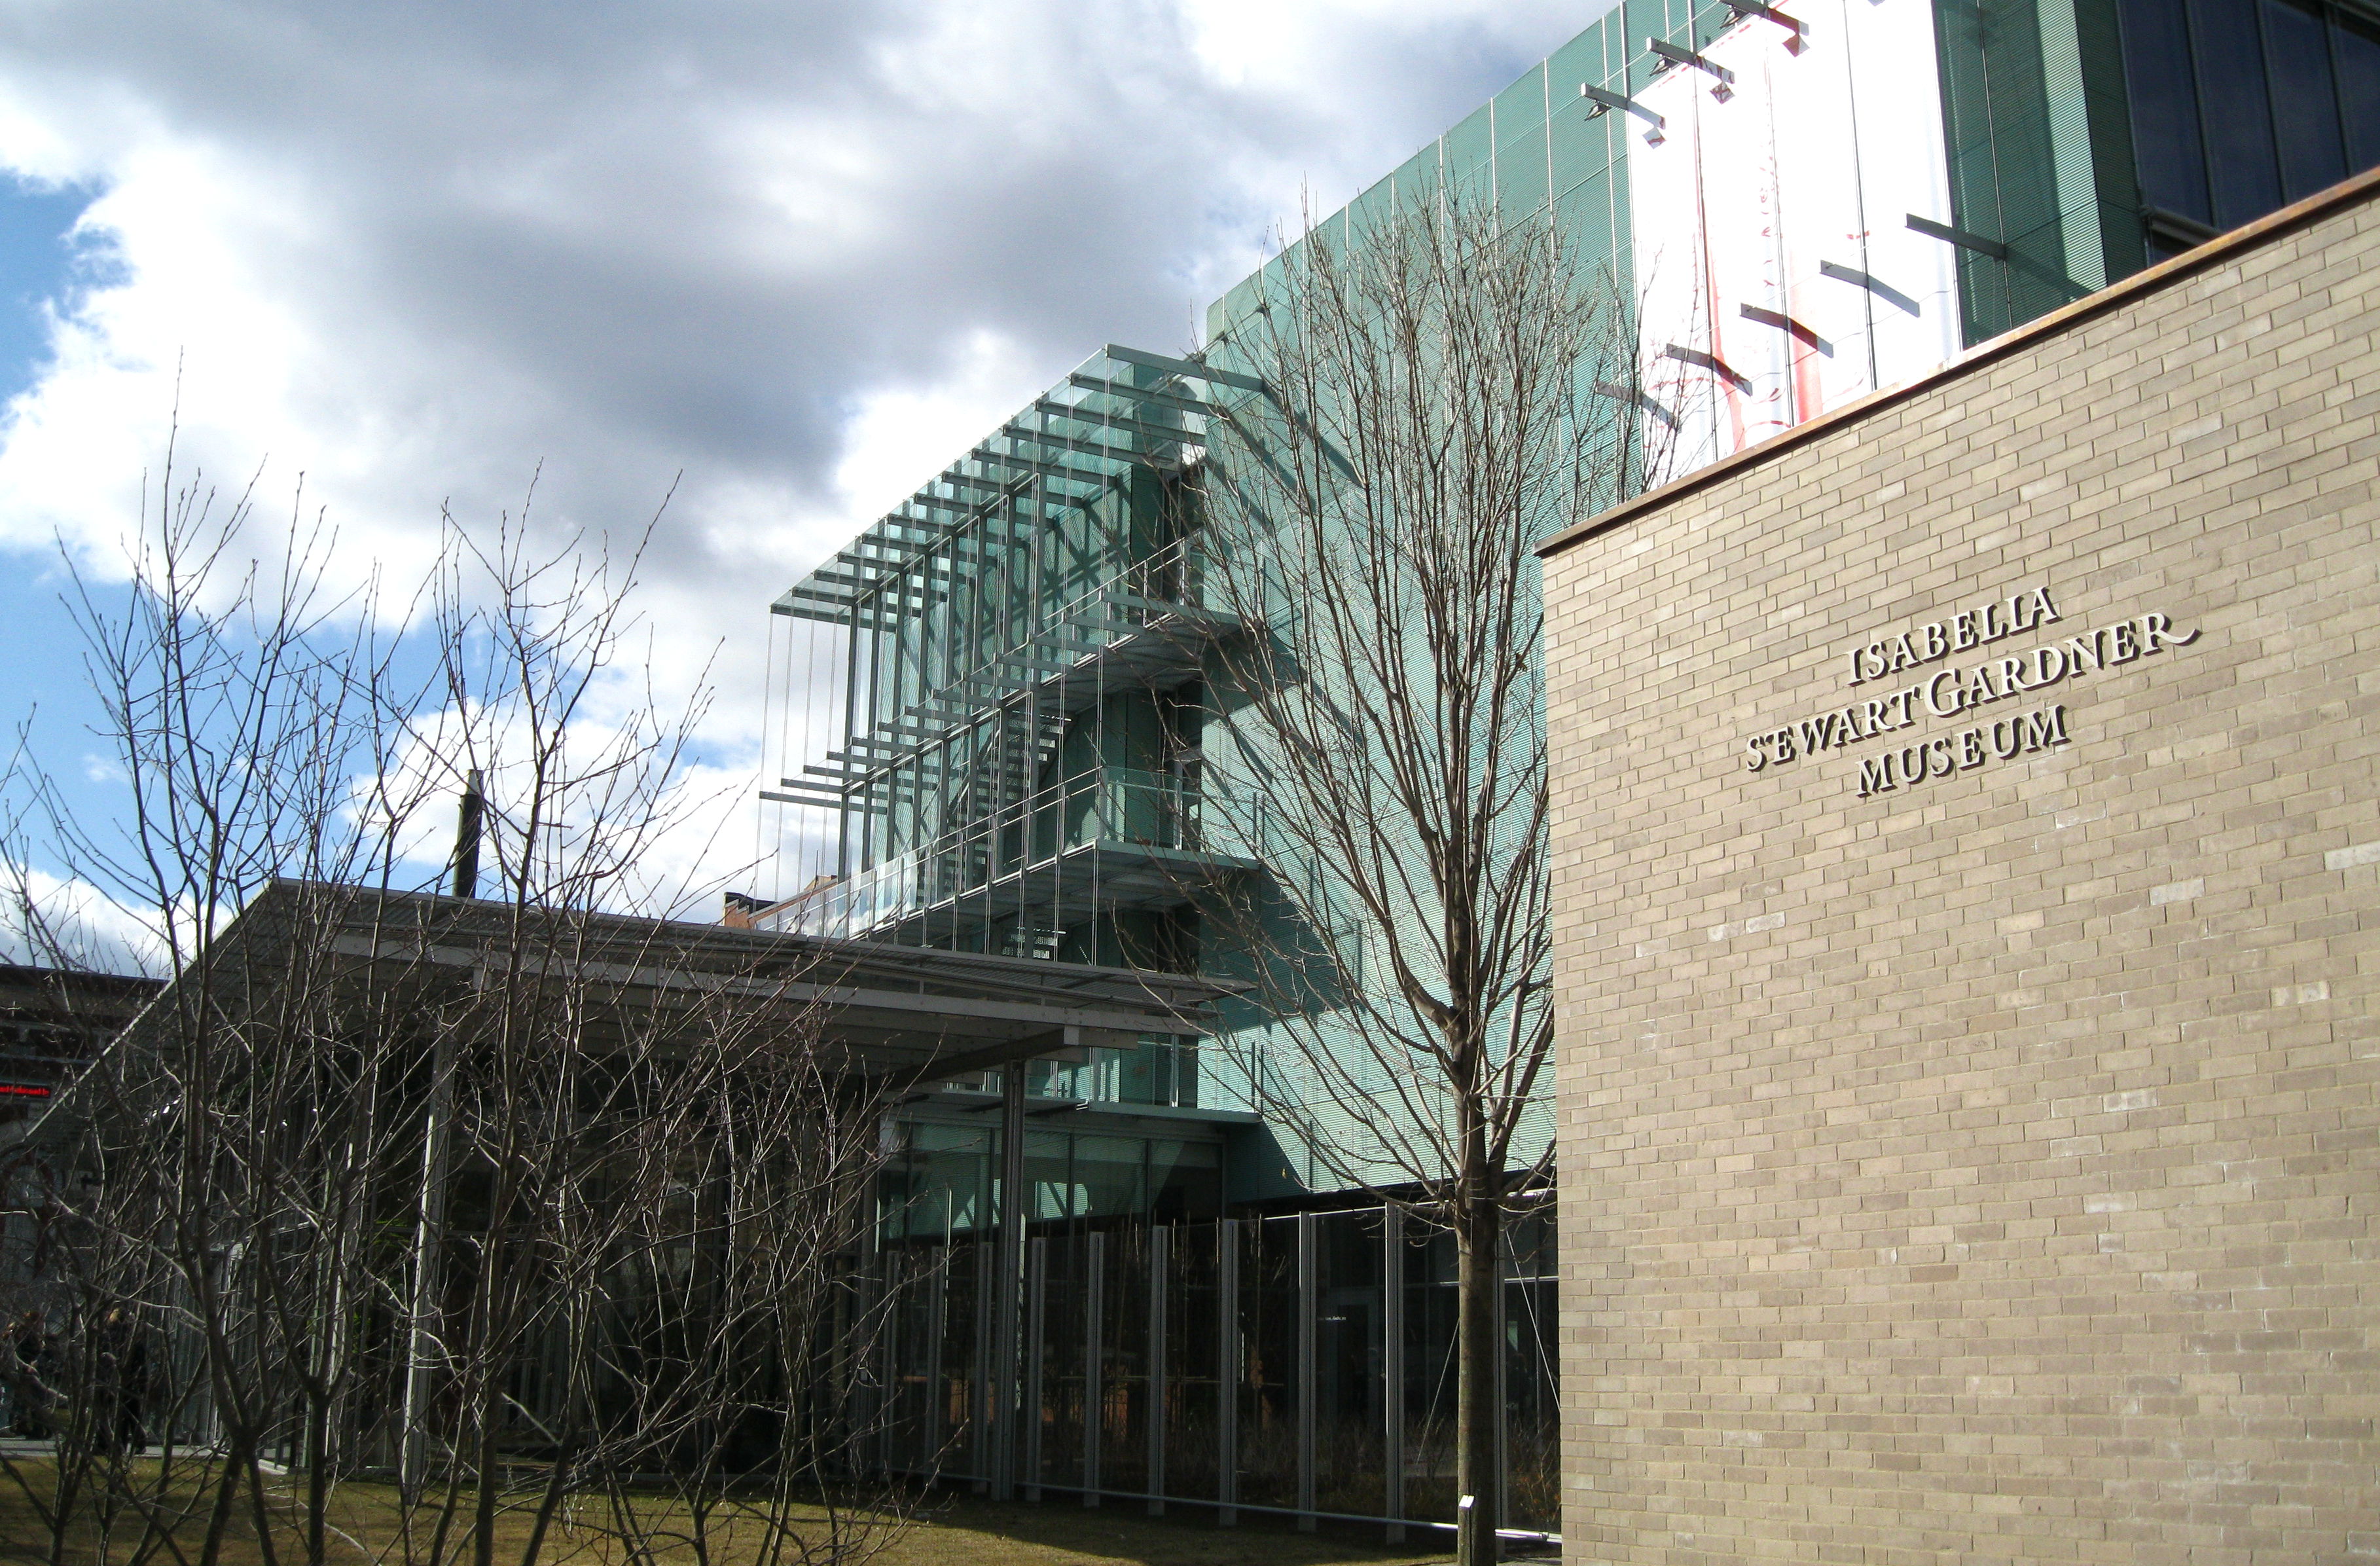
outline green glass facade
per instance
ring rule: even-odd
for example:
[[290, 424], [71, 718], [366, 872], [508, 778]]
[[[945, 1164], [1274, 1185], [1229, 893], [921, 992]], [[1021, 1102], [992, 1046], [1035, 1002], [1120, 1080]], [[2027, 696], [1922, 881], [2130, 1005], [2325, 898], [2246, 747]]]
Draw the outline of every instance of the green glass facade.
[[[1295, 243], [1349, 243], [1399, 206], [1449, 191], [1512, 223], [1553, 222], [1586, 275], [1645, 298], [1658, 266], [1690, 273], [1700, 324], [1647, 326], [1647, 364], [1767, 352], [1738, 319], [1846, 323], [1864, 350], [1814, 368], [1794, 349], [1779, 358], [1760, 419], [1711, 419], [1689, 466], [1913, 372], [2380, 159], [2380, 25], [2364, 0], [1803, 0], [1776, 11], [1626, 0]], [[1311, 874], [1274, 850], [1260, 759], [1235, 747], [1220, 644], [1252, 631], [1218, 608], [1202, 526], [1209, 486], [1230, 482], [1232, 417], [1259, 416], [1237, 338], [1277, 282], [1277, 260], [1212, 303], [1196, 360], [1108, 346], [1050, 388], [776, 601], [786, 689], [808, 720], [771, 799], [800, 816], [814, 860], [759, 924], [855, 940], [1043, 958], [1059, 982], [1074, 964], [1232, 976], [1251, 961], [1209, 900], [1244, 878]], [[958, 1082], [906, 1113], [881, 1193], [878, 1277], [903, 1300], [884, 1383], [898, 1408], [880, 1461], [1038, 1486], [1402, 1519], [1439, 1511], [1452, 1299], [1441, 1237], [1405, 1234], [1381, 1209], [1318, 1213], [1335, 1198], [1283, 1127], [1257, 1123], [1241, 1071], [1262, 1068], [1267, 1016], [1245, 1001], [1222, 1009], [1234, 1050], [1187, 1036], [1104, 1037], [1030, 1069], [1017, 1355], [995, 1354], [1003, 1152], [988, 1082]], [[1555, 1518], [1548, 1211], [1521, 1223], [1507, 1267], [1509, 1518], [1544, 1527]], [[1812, 65], [1837, 71], [1852, 142], [1833, 150], [1804, 112], [1837, 90]], [[990, 1410], [1003, 1399], [1028, 1412], [1006, 1451]], [[1647, 168], [1695, 182], [1692, 200], [1645, 185]], [[1739, 208], [1706, 200], [1706, 181], [1760, 198]], [[1667, 61], [1655, 40], [1720, 68]]]

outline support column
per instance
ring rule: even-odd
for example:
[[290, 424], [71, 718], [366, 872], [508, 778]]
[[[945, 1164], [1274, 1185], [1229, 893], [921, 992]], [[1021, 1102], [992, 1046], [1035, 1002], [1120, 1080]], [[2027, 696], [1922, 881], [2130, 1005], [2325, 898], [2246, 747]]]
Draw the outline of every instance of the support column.
[[[1404, 1518], [1405, 1452], [1404, 1296], [1404, 1212], [1394, 1205], [1384, 1205], [1382, 1215], [1383, 1253], [1381, 1273], [1383, 1283], [1382, 1343], [1384, 1432], [1383, 1461], [1383, 1501], [1386, 1517], [1396, 1520]], [[1401, 1522], [1392, 1522], [1386, 1531], [1388, 1543], [1402, 1543], [1406, 1533]]]
[[1312, 1514], [1316, 1506], [1317, 1366], [1318, 1217], [1309, 1211], [1295, 1218], [1296, 1256], [1296, 1487], [1299, 1531], [1314, 1532], [1318, 1522]]
[[1223, 1219], [1217, 1220], [1218, 1364], [1217, 1368], [1218, 1485], [1218, 1526], [1236, 1525], [1237, 1440], [1241, 1386], [1243, 1378], [1238, 1292], [1239, 1225], [1236, 1220]]
[[1165, 1471], [1167, 1288], [1172, 1229], [1152, 1225], [1148, 1232], [1148, 1301], [1145, 1427], [1147, 1509], [1151, 1517], [1164, 1514]]
[[1025, 1134], [1026, 1062], [1014, 1062], [1002, 1070], [1002, 1173], [998, 1212], [1001, 1227], [993, 1273], [991, 1341], [985, 1368], [989, 1397], [990, 1494], [995, 1500], [1014, 1499], [1020, 1449], [1016, 1432], [1021, 1412], [1017, 1390], [1020, 1380], [1019, 1301], [1029, 1198], [1025, 1184]]
[[1100, 1478], [1099, 1468], [1102, 1403], [1104, 1269], [1105, 1234], [1095, 1231], [1085, 1238], [1087, 1281], [1086, 1305], [1086, 1338], [1082, 1445], [1083, 1504], [1087, 1507], [1099, 1507]]

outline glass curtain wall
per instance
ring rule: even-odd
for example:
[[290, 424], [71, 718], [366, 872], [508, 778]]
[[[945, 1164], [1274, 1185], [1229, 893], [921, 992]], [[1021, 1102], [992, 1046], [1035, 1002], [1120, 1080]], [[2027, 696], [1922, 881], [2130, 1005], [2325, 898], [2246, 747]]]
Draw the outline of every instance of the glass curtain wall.
[[2380, 12], [2324, 0], [2118, 0], [2142, 208], [2155, 259], [2189, 248], [2200, 229], [2228, 229], [2380, 162]]

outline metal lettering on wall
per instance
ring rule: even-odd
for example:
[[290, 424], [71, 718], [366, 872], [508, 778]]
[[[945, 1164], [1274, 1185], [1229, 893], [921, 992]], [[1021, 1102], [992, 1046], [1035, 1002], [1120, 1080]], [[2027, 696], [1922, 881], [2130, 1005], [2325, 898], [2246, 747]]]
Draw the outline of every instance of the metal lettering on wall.
[[[2053, 633], [2021, 652], [1953, 663], [1947, 660], [2055, 625], [2063, 619], [2046, 587], [2034, 587], [1848, 651], [1846, 687], [1889, 687], [1744, 741], [1744, 769], [1755, 773], [1857, 747], [1935, 719], [1985, 715], [1982, 710], [2192, 643], [2199, 630], [2178, 631], [2165, 613], [2149, 613], [2064, 636]], [[2028, 710], [1994, 711], [1987, 720], [1950, 734], [1885, 746], [1860, 757], [1857, 795], [1864, 798], [2070, 743], [2064, 703], [2046, 703]]]

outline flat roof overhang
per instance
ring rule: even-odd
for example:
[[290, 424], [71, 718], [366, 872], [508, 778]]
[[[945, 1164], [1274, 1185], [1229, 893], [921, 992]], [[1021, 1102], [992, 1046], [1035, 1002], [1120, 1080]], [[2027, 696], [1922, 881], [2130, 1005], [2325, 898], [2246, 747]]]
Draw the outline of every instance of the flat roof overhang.
[[1237, 987], [1196, 977], [947, 951], [614, 914], [518, 908], [505, 902], [275, 880], [253, 899], [215, 944], [217, 993], [271, 984], [272, 958], [301, 924], [314, 929], [336, 963], [410, 969], [404, 982], [456, 991], [529, 981], [586, 985], [599, 999], [598, 1014], [658, 1014], [737, 1001], [792, 1009], [850, 1076], [918, 1084], [1091, 1046], [1124, 1044], [1145, 1033], [1208, 1033], [1208, 1006]]

